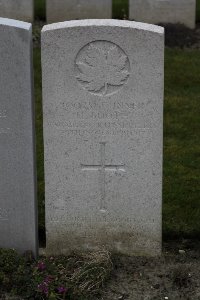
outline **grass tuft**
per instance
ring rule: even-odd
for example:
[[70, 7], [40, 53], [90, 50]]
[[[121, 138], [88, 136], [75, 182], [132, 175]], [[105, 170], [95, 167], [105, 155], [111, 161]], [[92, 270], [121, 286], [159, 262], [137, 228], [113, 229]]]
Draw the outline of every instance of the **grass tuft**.
[[109, 252], [105, 250], [100, 250], [100, 251], [87, 254], [83, 255], [81, 260], [77, 261], [77, 266], [74, 271], [70, 279], [75, 290], [75, 292], [81, 295], [97, 293], [104, 283], [109, 276], [113, 268], [113, 266]]

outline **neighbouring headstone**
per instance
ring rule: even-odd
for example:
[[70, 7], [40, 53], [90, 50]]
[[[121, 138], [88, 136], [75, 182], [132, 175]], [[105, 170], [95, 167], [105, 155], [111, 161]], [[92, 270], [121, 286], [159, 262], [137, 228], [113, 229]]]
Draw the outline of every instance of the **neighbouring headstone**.
[[134, 255], [156, 255], [161, 253], [162, 155], [163, 121], [163, 81], [164, 31], [162, 27], [127, 21], [107, 20], [85, 20], [52, 24], [43, 28], [42, 33], [43, 100], [45, 161], [46, 207], [47, 253], [52, 254], [68, 253], [74, 250], [91, 250], [104, 245], [108, 250]]
[[129, 0], [129, 18], [140, 22], [153, 23], [151, 24], [168, 23], [176, 24], [178, 23], [183, 24], [191, 29], [195, 28], [196, 6], [196, 0]]
[[50, 23], [64, 21], [68, 20], [85, 19], [108, 19], [112, 18], [112, 0], [72, 0], [74, 1], [68, 0], [47, 0], [46, 3], [46, 8], [47, 22]]
[[34, 137], [33, 94], [32, 69], [32, 28], [31, 24], [18, 21], [0, 18], [0, 63], [1, 67], [0, 78], [0, 248], [13, 248], [22, 253], [26, 251], [31, 250], [36, 257], [37, 253], [37, 223], [36, 194], [35, 190], [36, 186], [35, 178]]
[[0, 17], [7, 18], [9, 18], [19, 20], [30, 22], [33, 22], [34, 18], [34, 4], [33, 0], [0, 0]]

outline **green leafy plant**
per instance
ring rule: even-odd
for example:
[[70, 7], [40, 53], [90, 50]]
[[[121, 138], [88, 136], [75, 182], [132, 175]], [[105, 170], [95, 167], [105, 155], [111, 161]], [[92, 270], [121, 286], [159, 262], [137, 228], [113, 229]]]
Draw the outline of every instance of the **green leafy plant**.
[[32, 257], [26, 255], [22, 257], [13, 250], [4, 250], [0, 249], [0, 293], [8, 293], [12, 295], [16, 295], [21, 296], [27, 299], [43, 300], [42, 299], [58, 300], [62, 299], [79, 300], [89, 299], [93, 295], [98, 292], [108, 277], [112, 269], [112, 262], [109, 253], [105, 250], [98, 251], [93, 253], [84, 254], [79, 256], [75, 255], [68, 257], [61, 256], [59, 257], [42, 257], [36, 261], [32, 260]]

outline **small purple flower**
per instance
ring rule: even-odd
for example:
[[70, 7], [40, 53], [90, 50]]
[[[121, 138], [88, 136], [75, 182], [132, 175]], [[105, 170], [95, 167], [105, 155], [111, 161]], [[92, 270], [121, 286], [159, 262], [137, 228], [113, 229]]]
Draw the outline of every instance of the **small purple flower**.
[[38, 262], [37, 267], [39, 271], [44, 271], [46, 268], [46, 266], [44, 262]]
[[39, 291], [46, 295], [47, 297], [49, 290], [48, 289], [48, 285], [44, 282], [42, 282], [42, 283], [38, 285], [38, 287]]
[[49, 275], [44, 279], [44, 283], [48, 284], [52, 282], [53, 281], [53, 277], [50, 275]]
[[63, 294], [67, 292], [67, 288], [66, 288], [62, 286], [61, 286], [59, 287], [58, 288], [58, 292], [59, 294]]

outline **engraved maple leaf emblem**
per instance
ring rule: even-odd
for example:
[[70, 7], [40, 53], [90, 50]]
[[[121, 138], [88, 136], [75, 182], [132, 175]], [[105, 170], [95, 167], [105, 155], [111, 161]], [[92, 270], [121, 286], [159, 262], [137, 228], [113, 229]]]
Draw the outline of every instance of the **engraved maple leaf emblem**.
[[129, 76], [129, 70], [127, 66], [129, 62], [128, 63], [128, 58], [125, 54], [117, 45], [109, 43], [106, 46], [108, 47], [102, 46], [94, 43], [90, 45], [82, 56], [80, 60], [76, 62], [79, 71], [77, 77], [77, 78], [88, 91], [98, 94], [104, 95], [111, 94], [115, 89], [115, 88], [119, 89], [127, 80]]

